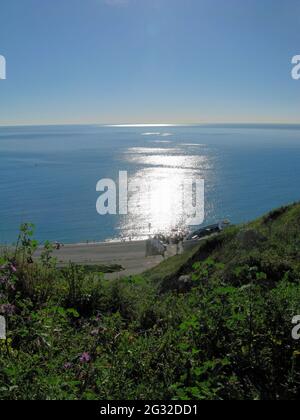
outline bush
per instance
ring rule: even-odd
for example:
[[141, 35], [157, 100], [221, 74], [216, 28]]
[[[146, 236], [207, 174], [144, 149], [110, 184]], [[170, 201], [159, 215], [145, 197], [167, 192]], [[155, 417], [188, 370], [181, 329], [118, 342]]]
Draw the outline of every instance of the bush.
[[[148, 275], [107, 282], [97, 271], [71, 264], [63, 269], [58, 268], [52, 256], [52, 244], [46, 243], [41, 258], [35, 259], [36, 242], [32, 238], [32, 225], [23, 226], [15, 252], [6, 251], [0, 261], [0, 313], [6, 317], [8, 326], [8, 339], [0, 341], [0, 399], [63, 399], [75, 400], [168, 399], [196, 400], [252, 399], [299, 399], [300, 382], [299, 345], [291, 338], [292, 318], [300, 311], [300, 272], [295, 234], [287, 235], [284, 242], [278, 233], [282, 232], [281, 217], [298, 219], [300, 209], [296, 206], [276, 217], [269, 235], [264, 231], [266, 238], [262, 246], [245, 251], [237, 246], [238, 227], [231, 228], [218, 239], [203, 245], [189, 257], [180, 270], [174, 259], [163, 265], [164, 273], [168, 267], [173, 276], [185, 273], [191, 277], [192, 287], [183, 292], [168, 289], [168, 281], [164, 282], [163, 294], [157, 280], [159, 269], [155, 269], [155, 276]], [[255, 222], [255, 229], [263, 229], [264, 221]]]

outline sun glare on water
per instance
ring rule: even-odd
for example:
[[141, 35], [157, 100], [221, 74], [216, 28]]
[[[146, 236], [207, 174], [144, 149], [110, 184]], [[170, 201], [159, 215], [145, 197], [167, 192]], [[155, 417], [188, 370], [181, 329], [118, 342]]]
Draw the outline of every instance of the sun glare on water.
[[185, 212], [183, 200], [184, 193], [183, 188], [184, 183], [189, 182], [193, 183], [196, 179], [198, 180], [203, 178], [203, 173], [211, 166], [211, 162], [204, 156], [192, 156], [188, 154], [184, 154], [182, 149], [177, 147], [171, 148], [158, 148], [137, 147], [133, 148], [129, 148], [125, 154], [125, 158], [128, 162], [136, 164], [139, 168], [129, 179], [129, 213], [121, 219], [120, 230], [126, 239], [146, 238], [150, 235], [161, 234], [169, 236], [188, 228], [187, 222], [188, 216]]

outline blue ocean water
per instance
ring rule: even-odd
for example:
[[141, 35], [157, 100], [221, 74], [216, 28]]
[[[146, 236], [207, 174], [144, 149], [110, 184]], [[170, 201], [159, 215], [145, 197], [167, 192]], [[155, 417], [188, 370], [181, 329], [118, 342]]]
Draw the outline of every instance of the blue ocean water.
[[277, 206], [299, 200], [300, 164], [300, 126], [210, 126], [201, 126], [66, 126], [32, 127], [0, 127], [0, 243], [11, 243], [16, 240], [19, 226], [22, 222], [33, 222], [36, 226], [36, 236], [40, 241], [49, 240], [70, 243], [74, 242], [97, 241], [125, 238], [143, 238], [148, 232], [150, 219], [152, 232], [176, 227], [178, 215], [168, 219], [152, 217], [151, 212], [141, 214], [137, 207], [136, 214], [125, 216], [112, 215], [100, 216], [96, 211], [96, 202], [99, 194], [96, 190], [97, 181], [107, 177], [117, 181], [119, 171], [128, 171], [129, 179], [144, 180], [160, 184], [160, 179], [174, 180], [195, 175], [205, 179], [205, 224], [226, 218], [235, 223], [245, 222], [258, 216]]

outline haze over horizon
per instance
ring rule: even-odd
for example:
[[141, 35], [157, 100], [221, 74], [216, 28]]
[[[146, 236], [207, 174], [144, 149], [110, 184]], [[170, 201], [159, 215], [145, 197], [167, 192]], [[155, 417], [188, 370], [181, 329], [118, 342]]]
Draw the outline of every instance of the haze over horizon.
[[300, 52], [300, 37], [298, 31], [300, 20], [300, 1], [289, 0], [288, 4], [279, 0], [228, 0], [221, 12], [219, 0], [88, 0], [63, 0], [59, 2], [31, 0], [11, 0], [1, 5], [0, 26], [0, 52], [7, 60], [7, 80], [0, 80], [0, 125], [101, 124], [160, 124], [269, 123], [287, 124], [299, 122], [300, 102], [300, 83], [291, 78], [291, 58]]

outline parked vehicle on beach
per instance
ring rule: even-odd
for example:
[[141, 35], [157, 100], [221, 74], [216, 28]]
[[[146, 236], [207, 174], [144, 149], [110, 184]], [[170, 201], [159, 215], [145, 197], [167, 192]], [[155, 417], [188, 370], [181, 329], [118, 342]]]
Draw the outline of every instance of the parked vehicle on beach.
[[200, 229], [189, 234], [183, 241], [183, 247], [184, 251], [188, 250], [198, 245], [200, 241], [204, 240], [211, 236], [219, 234], [224, 228], [230, 224], [230, 223], [227, 219], [216, 224], [211, 225], [201, 228]]

